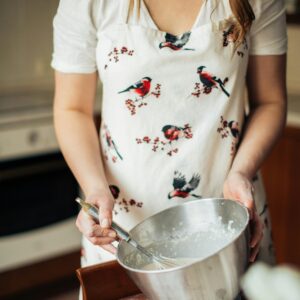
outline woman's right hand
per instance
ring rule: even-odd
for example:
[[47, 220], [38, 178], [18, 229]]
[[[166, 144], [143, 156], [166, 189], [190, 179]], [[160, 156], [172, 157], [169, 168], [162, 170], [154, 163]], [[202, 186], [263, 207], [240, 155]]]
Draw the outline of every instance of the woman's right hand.
[[111, 191], [98, 191], [93, 193], [92, 193], [86, 197], [85, 201], [95, 206], [99, 209], [99, 224], [95, 221], [86, 213], [82, 209], [79, 214], [76, 221], [76, 225], [81, 233], [92, 243], [99, 246], [115, 255], [116, 253], [116, 248], [111, 244], [116, 238], [116, 232], [110, 228], [112, 219], [112, 212], [114, 204], [114, 200], [110, 192]]

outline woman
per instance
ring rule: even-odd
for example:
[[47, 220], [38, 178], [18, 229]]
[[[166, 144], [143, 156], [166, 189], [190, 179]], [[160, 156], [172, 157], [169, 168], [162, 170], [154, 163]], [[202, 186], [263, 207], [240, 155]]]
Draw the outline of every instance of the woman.
[[[171, 206], [203, 197], [223, 197], [236, 200], [244, 204], [250, 211], [252, 232], [250, 261], [254, 261], [259, 252], [258, 259], [274, 263], [267, 205], [260, 176], [257, 172], [282, 131], [286, 117], [285, 57], [287, 40], [286, 36], [284, 4], [282, 0], [214, 0], [161, 0], [61, 0], [54, 22], [54, 52], [52, 65], [56, 70], [55, 78], [56, 84], [54, 112], [56, 130], [63, 154], [84, 192], [87, 201], [99, 207], [100, 226], [82, 212], [78, 214], [77, 225], [84, 236], [82, 265], [87, 265], [112, 259], [116, 250], [112, 243], [115, 239], [115, 233], [110, 227], [112, 218], [128, 230], [144, 219], [159, 211]], [[98, 76], [103, 86], [102, 121], [100, 132], [100, 146], [93, 120], [93, 109]], [[246, 118], [245, 86], [248, 90], [249, 100], [248, 113]]]

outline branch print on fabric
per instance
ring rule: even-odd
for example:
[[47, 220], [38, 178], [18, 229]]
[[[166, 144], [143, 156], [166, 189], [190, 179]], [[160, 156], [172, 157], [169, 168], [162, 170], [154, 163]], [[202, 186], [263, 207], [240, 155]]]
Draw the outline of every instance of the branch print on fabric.
[[269, 221], [269, 211], [268, 204], [266, 203], [264, 203], [264, 205], [261, 211], [260, 213], [259, 211], [259, 217], [263, 220], [265, 228], [265, 230], [268, 230], [269, 232], [269, 243], [268, 248], [269, 254], [270, 256], [274, 256], [275, 251], [274, 246], [272, 240], [273, 242], [272, 230]]
[[107, 56], [108, 56], [108, 61], [106, 65], [105, 63], [104, 69], [107, 69], [110, 63], [115, 62], [113, 63], [118, 63], [120, 59], [120, 56], [125, 55], [131, 56], [134, 54], [134, 50], [130, 50], [126, 47], [124, 46], [120, 48], [114, 47], [113, 51], [110, 51]]
[[201, 196], [196, 194], [192, 193], [198, 186], [200, 182], [200, 175], [198, 174], [194, 174], [191, 179], [187, 183], [186, 177], [181, 173], [177, 171], [174, 172], [173, 187], [175, 189], [168, 194], [168, 199], [175, 198], [173, 197], [186, 198], [190, 196], [191, 196], [195, 198], [202, 198]]
[[[228, 29], [223, 31], [223, 47], [227, 47], [230, 43], [236, 44], [235, 43], [237, 40], [237, 35], [235, 32], [236, 25], [235, 24], [231, 24]], [[242, 42], [237, 51], [237, 55], [241, 57], [242, 58], [244, 57], [244, 53], [247, 49], [248, 51], [248, 46], [246, 38], [244, 38]]]
[[230, 137], [232, 138], [231, 149], [231, 155], [233, 156], [236, 152], [240, 134], [239, 129], [239, 123], [233, 120], [229, 122], [222, 117], [224, 116], [221, 116], [220, 121], [220, 126], [217, 130], [217, 132], [221, 134], [221, 137], [222, 139]]
[[199, 66], [197, 70], [197, 74], [199, 74], [200, 84], [199, 82], [195, 83], [194, 90], [195, 91], [190, 94], [195, 97], [199, 98], [201, 94], [202, 93], [206, 94], [210, 94], [211, 93], [213, 89], [218, 89], [220, 88], [223, 93], [228, 97], [230, 97], [230, 96], [229, 92], [225, 89], [225, 84], [229, 81], [228, 77], [224, 78], [224, 80], [223, 80], [207, 71], [203, 70], [207, 67], [203, 66]]
[[106, 124], [103, 124], [102, 129], [102, 136], [105, 140], [104, 152], [104, 156], [106, 160], [109, 160], [109, 158], [115, 163], [118, 159], [123, 160], [123, 158], [119, 152], [115, 143], [111, 136]]
[[132, 207], [142, 208], [143, 204], [143, 202], [137, 202], [136, 200], [132, 199], [127, 200], [127, 199], [120, 197], [120, 189], [115, 185], [109, 185], [110, 190], [115, 200], [115, 205], [113, 211], [116, 216], [119, 212], [124, 211], [128, 213]]
[[196, 49], [188, 48], [182, 48], [188, 43], [191, 33], [192, 32], [186, 32], [180, 36], [173, 35], [169, 33], [166, 33], [165, 36], [165, 41], [164, 41], [159, 44], [159, 48], [161, 49], [164, 48], [168, 48], [175, 51], [180, 50], [194, 50]]
[[152, 145], [152, 151], [155, 152], [162, 151], [166, 151], [167, 155], [171, 156], [174, 154], [178, 153], [178, 148], [174, 148], [174, 143], [175, 143], [180, 139], [190, 139], [193, 137], [192, 128], [188, 125], [190, 124], [185, 124], [184, 127], [180, 127], [173, 125], [165, 125], [162, 129], [162, 133], [163, 131], [164, 138], [157, 137], [153, 138], [147, 137], [149, 136], [145, 136], [142, 138], [136, 138], [136, 140], [137, 144], [141, 144], [143, 143], [147, 144]]
[[140, 108], [148, 105], [147, 100], [149, 96], [154, 96], [155, 98], [159, 98], [161, 94], [161, 84], [157, 83], [155, 86], [154, 91], [151, 91], [151, 85], [152, 79], [149, 77], [143, 77], [142, 79], [131, 85], [125, 89], [117, 93], [131, 93], [132, 97], [128, 99], [125, 100], [125, 104], [129, 111], [130, 111], [131, 115], [135, 115], [138, 108]]
[[259, 214], [259, 215], [261, 218], [264, 214], [264, 218], [263, 220], [265, 227], [265, 228], [269, 228], [268, 215], [268, 205], [269, 204], [265, 203], [262, 210]]

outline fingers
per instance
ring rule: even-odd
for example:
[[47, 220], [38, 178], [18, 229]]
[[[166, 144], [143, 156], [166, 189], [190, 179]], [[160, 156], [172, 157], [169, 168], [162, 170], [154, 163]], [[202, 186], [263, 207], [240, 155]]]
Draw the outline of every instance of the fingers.
[[91, 195], [87, 197], [86, 201], [98, 207], [99, 209], [99, 223], [102, 228], [108, 228], [111, 226], [112, 218], [112, 212], [114, 204], [114, 202], [111, 195], [107, 195], [105, 194], [100, 196], [98, 195]]
[[250, 247], [253, 248], [262, 240], [263, 236], [263, 230], [264, 226], [259, 217], [257, 213], [255, 211], [253, 219], [251, 221], [250, 226], [251, 232], [251, 236]]
[[114, 204], [114, 201], [110, 193], [109, 194], [103, 192], [91, 195], [86, 198], [86, 201], [91, 204], [98, 208], [99, 212], [99, 223], [82, 210], [79, 213], [76, 221], [76, 225], [83, 234], [92, 244], [97, 245], [108, 251], [113, 254], [116, 254], [116, 249], [111, 243], [117, 239], [116, 232], [110, 228], [112, 219], [112, 212]]
[[254, 188], [251, 181], [245, 176], [242, 174], [238, 172], [231, 172], [224, 183], [223, 190], [223, 194], [225, 198], [232, 199], [236, 200], [248, 208], [249, 214], [251, 220], [253, 218], [253, 214], [255, 210], [254, 193]]
[[103, 228], [98, 224], [90, 217], [85, 213], [81, 210], [76, 221], [76, 225], [80, 231], [81, 232], [86, 236], [89, 241], [96, 245], [99, 245], [108, 244], [114, 241], [116, 236], [116, 232], [111, 229]]
[[249, 261], [252, 262], [254, 262], [259, 252], [260, 248], [260, 244], [258, 243], [255, 247], [251, 249]]
[[240, 172], [236, 171], [230, 171], [224, 184], [223, 189], [223, 193], [224, 197], [230, 199], [234, 199], [241, 203], [248, 209], [250, 218], [250, 225], [251, 237], [250, 244], [251, 250], [250, 257], [250, 261], [254, 261], [254, 260], [258, 253], [259, 249], [260, 242], [263, 237], [263, 230], [264, 226], [259, 217], [257, 213], [254, 198], [254, 188], [251, 179], [244, 174]]
[[264, 226], [257, 213], [255, 211], [253, 218], [250, 223], [251, 237], [250, 246], [251, 248], [249, 260], [250, 262], [254, 262], [259, 252], [260, 247], [260, 243], [263, 237], [263, 232]]
[[91, 218], [86, 215], [87, 214], [82, 211], [84, 210], [81, 210], [78, 215], [76, 221], [76, 225], [80, 232], [87, 236], [89, 236], [90, 230], [94, 225], [96, 225], [95, 221]]
[[107, 251], [115, 255], [117, 252], [116, 246], [115, 248], [112, 244], [104, 244], [106, 245], [101, 245], [102, 248]]
[[248, 184], [247, 184], [244, 189], [241, 190], [241, 193], [240, 198], [242, 202], [248, 209], [250, 215], [250, 219], [253, 219], [255, 210], [256, 210], [255, 205], [254, 199], [253, 196], [253, 189], [252, 185]]
[[111, 244], [114, 240], [113, 238], [105, 237], [92, 237], [87, 239], [91, 240], [89, 241], [95, 245], [100, 246], [101, 246], [109, 244]]
[[115, 231], [111, 229], [103, 228], [100, 225], [96, 224], [89, 228], [91, 230], [89, 231], [88, 231], [86, 235], [90, 237], [105, 237], [116, 238], [116, 233]]
[[112, 216], [113, 202], [109, 200], [107, 201], [102, 201], [100, 206], [99, 213], [99, 220], [101, 227], [105, 228], [109, 228], [111, 225], [112, 220]]

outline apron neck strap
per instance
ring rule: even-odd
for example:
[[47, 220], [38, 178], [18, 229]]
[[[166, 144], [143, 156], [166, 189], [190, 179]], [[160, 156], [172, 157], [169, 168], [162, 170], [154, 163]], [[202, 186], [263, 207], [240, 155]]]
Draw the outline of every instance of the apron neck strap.
[[140, 7], [140, 2], [143, 0], [122, 0], [121, 2], [120, 17], [121, 24], [128, 24], [129, 22], [129, 20], [134, 20], [132, 21], [136, 24], [138, 23], [138, 19]]

